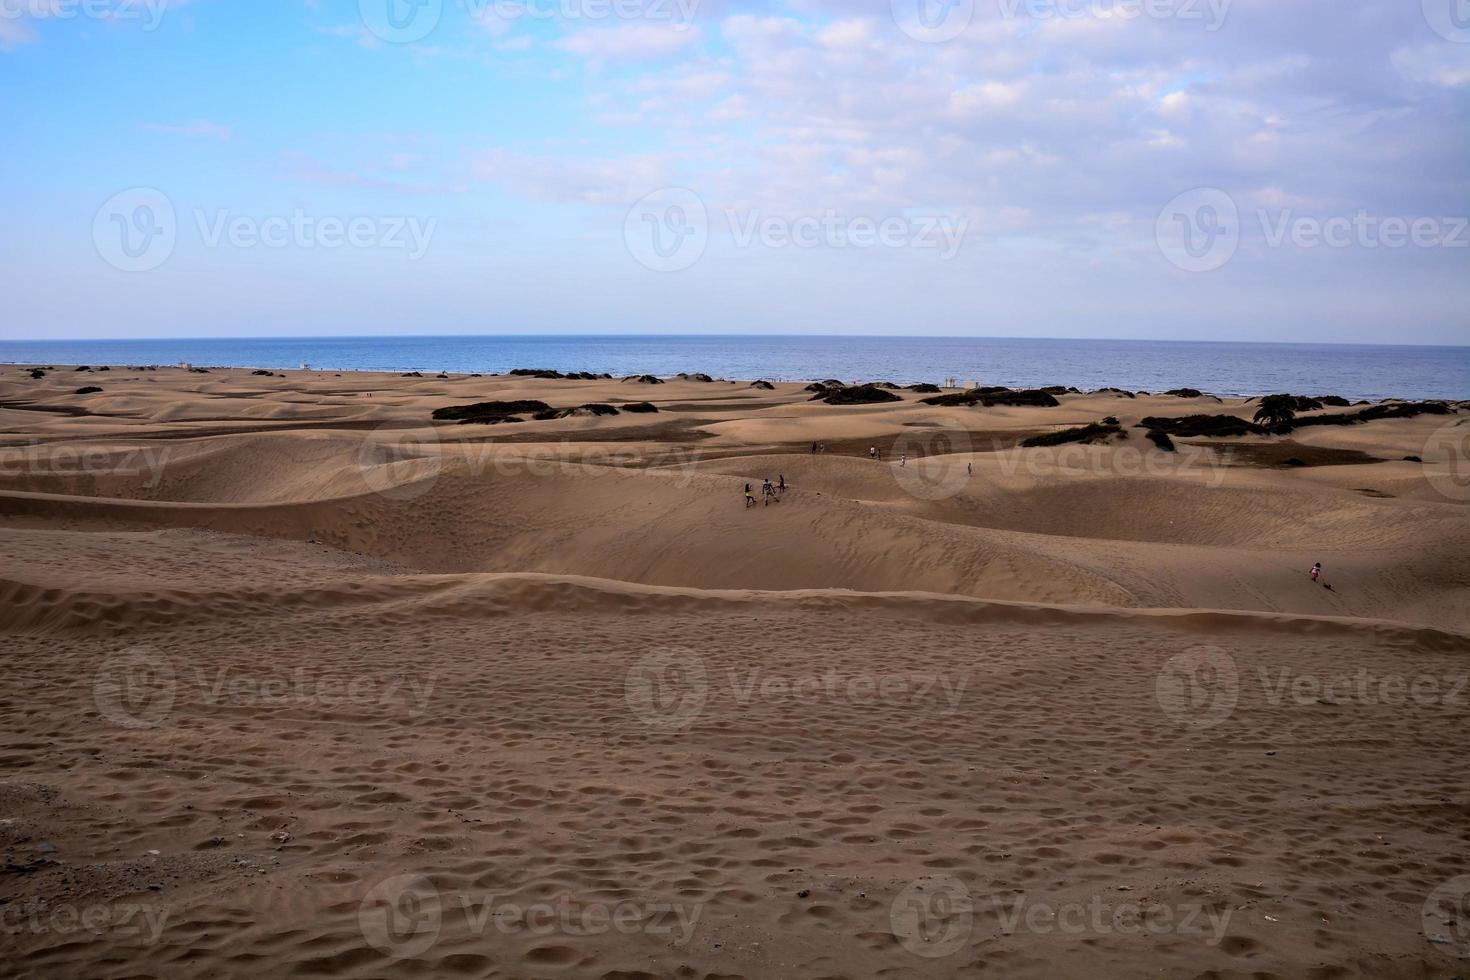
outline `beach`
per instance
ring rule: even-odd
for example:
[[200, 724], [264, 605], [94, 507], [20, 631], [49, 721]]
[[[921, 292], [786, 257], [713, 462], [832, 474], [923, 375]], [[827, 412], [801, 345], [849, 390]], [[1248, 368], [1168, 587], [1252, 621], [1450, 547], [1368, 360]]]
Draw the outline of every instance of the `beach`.
[[20, 976], [930, 977], [975, 976], [1451, 977], [1468, 969], [1470, 596], [1466, 402], [1303, 402], [1286, 425], [1253, 422], [1262, 400], [1195, 392], [951, 389], [664, 377], [567, 377], [57, 365], [0, 368], [0, 626], [9, 655], [0, 803], [0, 974]]

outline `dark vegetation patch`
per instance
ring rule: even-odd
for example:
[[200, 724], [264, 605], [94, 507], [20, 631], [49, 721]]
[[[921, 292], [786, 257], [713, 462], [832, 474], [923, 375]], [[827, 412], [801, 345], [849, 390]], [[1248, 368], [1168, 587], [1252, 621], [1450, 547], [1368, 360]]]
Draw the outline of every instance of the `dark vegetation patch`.
[[762, 390], [774, 390], [775, 386], [769, 382], [764, 380], [758, 380], [751, 383], [750, 387]]
[[1146, 437], [1155, 444], [1158, 449], [1165, 452], [1177, 452], [1176, 447], [1172, 439], [1168, 433], [1154, 429], [1146, 431]]
[[1201, 414], [1181, 417], [1145, 417], [1139, 425], [1145, 429], [1163, 432], [1175, 437], [1192, 437], [1197, 436], [1224, 437], [1265, 434], [1267, 430], [1261, 426], [1231, 415], [1205, 415]]
[[819, 400], [830, 405], [851, 405], [896, 402], [902, 401], [901, 397], [891, 392], [873, 385], [859, 385], [861, 386], [833, 388], [817, 394], [812, 400]]
[[537, 400], [514, 400], [510, 401], [490, 401], [461, 406], [450, 406], [434, 410], [431, 417], [437, 421], [454, 421], [463, 424], [496, 424], [522, 421], [521, 415], [535, 415], [553, 410], [547, 403]]
[[581, 406], [559, 409], [549, 409], [535, 413], [532, 417], [537, 420], [552, 420], [573, 417], [593, 417], [614, 416], [620, 413], [618, 409], [610, 405], [599, 403], [589, 403]]
[[649, 402], [644, 401], [624, 404], [621, 410], [631, 413], [657, 413], [659, 410], [657, 406]]
[[1022, 446], [1027, 448], [1053, 446], [1071, 443], [1096, 443], [1105, 442], [1117, 436], [1128, 437], [1116, 420], [1105, 421], [1030, 437], [1022, 442]]
[[625, 377], [622, 382], [632, 382], [644, 384], [661, 384], [665, 383], [663, 380], [652, 375], [647, 374]]
[[509, 376], [554, 380], [599, 380], [612, 378], [610, 374], [599, 374], [591, 372], [576, 372], [564, 373], [559, 371], [547, 369], [527, 369], [517, 368], [508, 372]]
[[94, 386], [85, 386], [76, 390], [75, 394], [79, 395], [83, 395], [102, 392], [104, 390], [100, 387]]
[[998, 405], [1019, 406], [1054, 407], [1060, 404], [1052, 394], [1038, 389], [1020, 390], [993, 386], [973, 388], [963, 392], [939, 395], [920, 400], [925, 404], [941, 406], [970, 406], [981, 405], [987, 407]]
[[925, 383], [920, 383], [908, 386], [911, 391], [922, 394], [940, 394], [942, 389], [936, 385]]
[[1296, 419], [1288, 425], [1275, 427], [1272, 431], [1288, 432], [1295, 428], [1326, 425], [1351, 425], [1384, 419], [1411, 418], [1423, 415], [1452, 415], [1456, 411], [1443, 402], [1395, 402], [1370, 406], [1357, 412], [1328, 414]]
[[1136, 397], [1134, 392], [1114, 387], [1105, 387], [1098, 389], [1096, 393], [1102, 394], [1103, 393], [1111, 394], [1117, 397], [1124, 397], [1132, 400]]
[[1199, 390], [1191, 388], [1178, 388], [1166, 391], [1162, 394], [1184, 398], [1196, 398], [1203, 397], [1203, 393]]
[[681, 373], [676, 376], [681, 380], [692, 381], [704, 383], [711, 383], [715, 380], [707, 374], [701, 373]]

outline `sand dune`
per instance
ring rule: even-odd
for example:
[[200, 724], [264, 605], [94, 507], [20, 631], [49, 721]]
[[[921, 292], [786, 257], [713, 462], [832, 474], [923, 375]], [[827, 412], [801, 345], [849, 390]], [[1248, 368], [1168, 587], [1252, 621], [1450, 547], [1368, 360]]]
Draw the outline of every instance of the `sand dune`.
[[[1470, 950], [1434, 912], [1436, 889], [1466, 873], [1466, 673], [1470, 668], [1470, 526], [1455, 439], [1465, 412], [1233, 440], [1180, 439], [1178, 454], [1157, 453], [1133, 423], [1150, 415], [1251, 414], [1235, 400], [1063, 395], [1057, 408], [938, 408], [917, 402], [845, 407], [812, 402], [800, 386], [479, 378], [113, 369], [88, 396], [65, 368], [37, 381], [10, 367], [0, 373], [0, 619], [11, 668], [0, 796], [2, 974], [32, 976], [238, 975], [595, 977], [950, 976], [1452, 976]], [[535, 398], [557, 407], [653, 400], [660, 412], [485, 425], [433, 425], [436, 407]], [[1132, 434], [1104, 445], [1020, 450], [1020, 439], [1113, 416]], [[785, 476], [780, 502], [744, 507], [742, 485]], [[1127, 916], [1168, 912], [1170, 926], [1127, 930]], [[1308, 465], [1270, 465], [1260, 450], [1284, 446]], [[93, 911], [95, 928], [69, 927], [56, 910]], [[1304, 574], [1322, 560], [1330, 590]]]

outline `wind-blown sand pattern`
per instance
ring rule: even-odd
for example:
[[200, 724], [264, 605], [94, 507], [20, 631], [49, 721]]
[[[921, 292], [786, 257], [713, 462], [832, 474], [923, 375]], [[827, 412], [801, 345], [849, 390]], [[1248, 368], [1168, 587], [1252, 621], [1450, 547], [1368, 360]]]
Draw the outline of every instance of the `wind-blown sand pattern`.
[[[0, 370], [0, 618], [8, 664], [0, 742], [0, 973], [9, 976], [597, 977], [1453, 977], [1470, 969], [1470, 527], [1464, 454], [1470, 411], [1230, 439], [1176, 439], [1178, 453], [1159, 453], [1134, 424], [1145, 417], [1253, 413], [1241, 400], [1064, 393], [1058, 407], [928, 407], [910, 390], [896, 403], [832, 407], [792, 384], [596, 381], [112, 368], [107, 372]], [[557, 408], [652, 401], [659, 412], [484, 425], [431, 423], [435, 408], [533, 398]], [[1020, 440], [1113, 416], [1130, 436], [1100, 445], [1021, 449]], [[760, 481], [785, 477], [780, 503], [761, 504]]]

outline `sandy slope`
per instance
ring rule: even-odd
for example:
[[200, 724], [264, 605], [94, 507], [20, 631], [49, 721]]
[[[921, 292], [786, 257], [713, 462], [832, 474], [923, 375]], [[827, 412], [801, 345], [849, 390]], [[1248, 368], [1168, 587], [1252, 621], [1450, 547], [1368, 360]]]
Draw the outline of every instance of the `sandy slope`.
[[[1261, 466], [1218, 447], [1147, 454], [1141, 434], [1111, 446], [1018, 451], [1020, 436], [1101, 418], [1251, 411], [1210, 399], [1065, 396], [1057, 409], [935, 409], [915, 402], [845, 409], [811, 403], [797, 387], [364, 376], [57, 370], [39, 382], [9, 368], [0, 373], [0, 616], [10, 661], [0, 798], [2, 972], [15, 975], [926, 976], [976, 975], [1452, 976], [1470, 944], [1425, 938], [1424, 904], [1439, 884], [1466, 872], [1466, 674], [1470, 645], [1470, 532], [1453, 416], [1302, 430], [1292, 452], [1354, 450], [1385, 460], [1300, 468]], [[485, 427], [429, 425], [434, 407], [529, 396], [560, 406], [652, 399], [663, 412]], [[1044, 913], [1099, 907], [1127, 918], [1128, 906], [1191, 918], [1162, 930], [1048, 926]], [[785, 475], [782, 502], [745, 509], [741, 484]], [[432, 942], [383, 928], [386, 895], [404, 922], [433, 921]], [[622, 909], [635, 928], [575, 929], [575, 915]], [[68, 928], [56, 909], [101, 910], [97, 930]], [[1383, 695], [1382, 678], [1420, 683], [1419, 697]], [[1320, 559], [1333, 589], [1312, 585], [1303, 570]], [[1365, 672], [1368, 694], [1339, 680]]]

